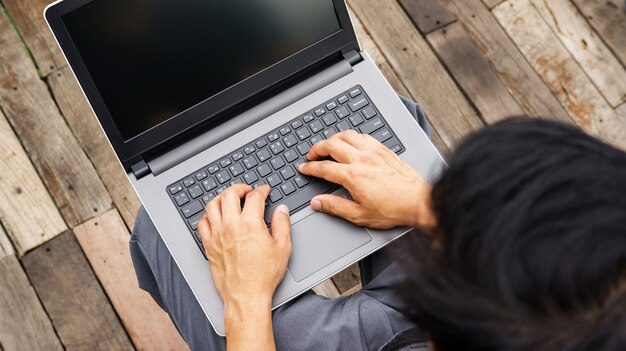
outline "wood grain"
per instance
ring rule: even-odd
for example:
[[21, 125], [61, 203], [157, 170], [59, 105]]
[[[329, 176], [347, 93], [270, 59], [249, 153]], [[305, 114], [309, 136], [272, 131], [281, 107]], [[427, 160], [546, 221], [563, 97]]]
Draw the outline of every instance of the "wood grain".
[[399, 2], [414, 23], [418, 28], [422, 34], [427, 34], [445, 26], [455, 21], [455, 18], [439, 0], [399, 0]]
[[0, 227], [0, 259], [5, 258], [3, 257], [11, 256], [15, 254], [15, 252], [11, 243], [7, 236], [7, 234], [1, 224]]
[[46, 76], [50, 73], [66, 65], [66, 61], [63, 56], [54, 38], [47, 25], [43, 16], [43, 10], [52, 0], [2, 0], [7, 11], [15, 22], [19, 30], [31, 52], [37, 64], [42, 75]]
[[[416, 100], [411, 94], [390, 65], [387, 59], [382, 53], [378, 46], [367, 31], [358, 17], [350, 10], [354, 28], [362, 50], [363, 50], [369, 55], [385, 77], [393, 89], [400, 95], [413, 100]], [[433, 129], [432, 135], [433, 143], [439, 150], [439, 151], [445, 155], [451, 153], [448, 147], [443, 141], [441, 137], [437, 131]]]
[[505, 0], [482, 0], [482, 1], [485, 5], [486, 6], [490, 9], [498, 5], [504, 1]]
[[494, 123], [507, 117], [523, 115], [524, 113], [510, 94], [507, 89], [489, 63], [480, 53], [464, 30], [460, 23], [456, 22], [427, 36], [428, 40], [453, 76], [479, 111], [486, 123]]
[[626, 122], [626, 103], [625, 103], [620, 106], [616, 108], [616, 113], [621, 117], [625, 124]]
[[331, 279], [327, 279], [321, 283], [311, 289], [318, 295], [324, 296], [330, 299], [334, 299], [340, 297], [341, 295], [334, 284]]
[[99, 280], [111, 301], [132, 341], [138, 350], [182, 350], [188, 348], [172, 323], [168, 315], [156, 304], [149, 294], [139, 288], [133, 267], [128, 246], [130, 235], [122, 219], [116, 210], [111, 210], [75, 228], [74, 231], [79, 242]]
[[599, 34], [607, 45], [610, 47], [613, 52], [620, 60], [623, 65], [626, 65], [626, 13], [624, 10], [624, 1], [620, 0], [572, 0], [573, 2], [584, 15], [591, 25]]
[[541, 116], [565, 122], [572, 123], [571, 119], [530, 64], [526, 60], [490, 12], [480, 0], [466, 0], [462, 1], [448, 0], [443, 0], [449, 9], [462, 24], [467, 33], [472, 39], [482, 55], [488, 59], [511, 94], [525, 113], [531, 116]]
[[20, 256], [23, 254], [68, 229], [45, 187], [2, 112], [0, 110], [0, 170], [0, 195], [2, 199], [0, 203], [0, 219]]
[[93, 112], [68, 66], [48, 76], [48, 82], [54, 97], [62, 113], [82, 145], [111, 196], [115, 204], [127, 225], [130, 229], [134, 224], [135, 217], [140, 206], [140, 201], [115, 155]]
[[57, 337], [50, 321], [47, 316], [18, 260], [15, 256], [0, 258], [0, 306], [0, 343], [5, 351], [20, 350], [64, 350]]
[[347, 268], [337, 274], [331, 278], [333, 282], [340, 294], [342, 294], [356, 286], [360, 284], [360, 272], [359, 268], [357, 264], [353, 264]]
[[45, 84], [35, 75], [33, 67], [25, 64], [29, 59], [17, 35], [9, 25], [6, 17], [3, 12], [0, 16], [0, 43], [2, 47], [0, 51], [0, 105], [54, 199], [67, 223], [73, 226], [103, 212], [111, 207], [111, 199], [90, 162], [64, 121]]
[[509, 0], [494, 9], [493, 13], [510, 36], [516, 43], [521, 51], [557, 97], [578, 125], [591, 134], [601, 138], [622, 148], [626, 148], [626, 125], [617, 115], [551, 30], [528, 0]]
[[468, 133], [481, 127], [483, 124], [429, 47], [398, 4], [393, 0], [370, 1], [364, 0], [349, 0], [348, 2], [364, 25], [412, 96], [419, 102], [428, 116], [433, 127], [439, 134], [446, 145], [451, 148]]
[[555, 35], [556, 35], [610, 104], [615, 107], [626, 101], [626, 71], [622, 65], [587, 22], [570, 0], [531, 0], [531, 2]]
[[68, 231], [24, 256], [23, 261], [24, 267], [56, 330], [66, 350], [134, 350], [132, 345], [122, 326], [83, 254], [72, 232]]

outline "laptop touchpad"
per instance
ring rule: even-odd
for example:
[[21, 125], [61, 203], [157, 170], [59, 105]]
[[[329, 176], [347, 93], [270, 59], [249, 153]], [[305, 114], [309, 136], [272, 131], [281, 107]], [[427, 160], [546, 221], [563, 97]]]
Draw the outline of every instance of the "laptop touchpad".
[[367, 230], [356, 226], [342, 219], [319, 213], [315, 213], [292, 225], [292, 253], [289, 264], [289, 270], [295, 280], [299, 282], [328, 265], [372, 240]]

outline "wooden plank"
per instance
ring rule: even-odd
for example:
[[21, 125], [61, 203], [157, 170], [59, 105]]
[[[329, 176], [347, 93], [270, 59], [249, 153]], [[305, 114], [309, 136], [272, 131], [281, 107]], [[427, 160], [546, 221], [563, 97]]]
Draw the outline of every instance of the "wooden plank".
[[1, 348], [6, 351], [19, 350], [64, 350], [57, 337], [50, 321], [47, 316], [18, 260], [15, 256], [9, 256], [0, 259], [0, 304], [0, 338]]
[[187, 349], [187, 345], [179, 334], [168, 316], [154, 301], [149, 294], [139, 288], [133, 267], [128, 247], [128, 242], [130, 235], [122, 219], [116, 210], [111, 210], [77, 227], [73, 230], [99, 280], [111, 301], [135, 346], [139, 350], [178, 350]]
[[483, 124], [427, 44], [398, 4], [393, 0], [370, 1], [366, 0], [349, 0], [348, 2], [367, 29], [401, 80], [414, 98], [419, 101], [428, 116], [433, 127], [440, 135], [444, 143], [451, 148], [468, 133], [481, 127]]
[[340, 297], [341, 295], [334, 284], [331, 279], [327, 279], [321, 283], [311, 289], [318, 295], [324, 296], [330, 299], [334, 299]]
[[456, 19], [441, 2], [430, 0], [398, 0], [415, 25], [419, 29], [422, 34], [427, 34], [445, 26], [455, 21]]
[[[554, 0], [550, 1], [538, 0], [530, 0], [545, 21], [585, 72], [598, 89], [610, 104], [615, 107], [626, 101], [626, 71], [620, 62], [607, 47], [570, 0]], [[626, 16], [623, 21], [626, 22]]]
[[63, 115], [79, 140], [96, 169], [128, 227], [132, 228], [138, 210], [140, 206], [140, 201], [126, 176], [87, 101], [68, 66], [48, 76], [48, 82], [54, 97]]
[[65, 348], [69, 350], [134, 350], [132, 345], [122, 326], [82, 252], [72, 232], [68, 231], [24, 256], [23, 263], [26, 271], [49, 316]]
[[354, 264], [340, 272], [335, 275], [331, 278], [338, 291], [342, 294], [356, 286], [360, 284], [360, 272], [359, 268], [357, 264]]
[[5, 231], [1, 224], [0, 227], [0, 259], [4, 258], [5, 257], [11, 256], [15, 254], [15, 252], [11, 243], [7, 236]]
[[0, 54], [0, 105], [8, 118], [61, 211], [63, 216], [69, 224], [73, 226], [109, 209], [112, 201], [96, 172], [64, 121], [45, 84], [33, 73], [35, 69], [24, 64], [29, 59], [17, 35], [9, 25], [7, 17], [2, 13], [0, 17], [0, 43], [2, 47]]
[[43, 10], [52, 0], [2, 0], [7, 11], [15, 22], [19, 30], [31, 52], [37, 64], [42, 75], [46, 76], [50, 73], [66, 65], [66, 61], [63, 56], [47, 25], [43, 16]]
[[[361, 49], [365, 51], [371, 57], [373, 61], [381, 71], [391, 86], [399, 95], [415, 100], [415, 99], [404, 85], [388, 62], [386, 57], [382, 53], [363, 25], [358, 16], [354, 15], [352, 10], [350, 8], [352, 22], [360, 44]], [[437, 131], [433, 129], [432, 137], [434, 145], [444, 154], [449, 154], [450, 151]]]
[[625, 103], [623, 104], [617, 108], [616, 107], [616, 112], [622, 119], [626, 124], [626, 103]]
[[2, 199], [0, 203], [0, 218], [19, 255], [23, 255], [26, 251], [30, 250], [68, 229], [66, 225], [42, 182], [1, 110], [0, 112], [0, 170], [0, 195]]
[[362, 289], [362, 285], [360, 283], [356, 285], [343, 293], [341, 296], [349, 296], [357, 292]]
[[530, 62], [578, 125], [591, 134], [623, 148], [626, 148], [626, 125], [619, 118], [613, 110], [551, 30], [528, 0], [509, 0], [494, 9], [493, 12], [512, 39], [516, 42], [520, 50]]
[[602, 1], [594, 0], [572, 0], [577, 7], [584, 15], [591, 25], [598, 33], [613, 52], [620, 60], [623, 65], [626, 65], [626, 14], [623, 0], [606, 0]]
[[490, 9], [491, 9], [503, 2], [505, 0], [482, 0], [482, 1], [485, 5], [486, 6]]
[[479, 111], [486, 123], [494, 123], [507, 117], [525, 114], [510, 94], [489, 63], [472, 42], [460, 23], [456, 22], [427, 36], [428, 40], [453, 76]]
[[467, 33], [472, 39], [482, 55], [488, 59], [511, 94], [525, 113], [531, 116], [541, 116], [571, 123], [571, 119], [545, 84], [517, 48], [490, 12], [480, 0], [466, 0], [462, 1], [442, 0], [462, 24]]

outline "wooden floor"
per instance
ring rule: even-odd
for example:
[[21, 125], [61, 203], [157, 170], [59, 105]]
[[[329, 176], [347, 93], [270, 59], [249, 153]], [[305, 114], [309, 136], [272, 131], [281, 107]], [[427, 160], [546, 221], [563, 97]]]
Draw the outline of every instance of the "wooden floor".
[[[49, 0], [0, 0], [3, 8], [0, 21], [0, 223], [0, 350], [115, 349], [179, 350], [187, 348], [168, 319], [147, 294], [138, 289], [126, 243], [140, 202], [123, 174], [40, 14]], [[348, 0], [360, 41], [398, 92], [422, 104], [435, 131], [435, 144], [447, 154], [467, 133], [512, 115], [529, 114], [575, 124], [586, 131], [624, 149], [626, 143], [626, 18], [621, 0]], [[318, 292], [333, 297], [358, 290], [358, 268], [352, 267], [316, 288]]]

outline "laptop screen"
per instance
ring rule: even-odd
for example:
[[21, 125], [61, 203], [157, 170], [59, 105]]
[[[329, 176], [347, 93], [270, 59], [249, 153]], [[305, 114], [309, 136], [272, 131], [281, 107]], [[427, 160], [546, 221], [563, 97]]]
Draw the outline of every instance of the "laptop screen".
[[91, 2], [63, 16], [62, 20], [122, 137], [129, 140], [205, 100], [339, 31], [341, 27], [331, 0], [100, 0]]

